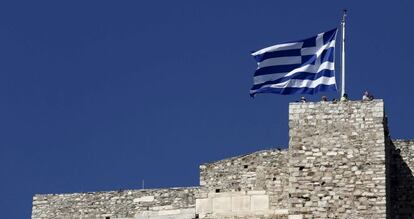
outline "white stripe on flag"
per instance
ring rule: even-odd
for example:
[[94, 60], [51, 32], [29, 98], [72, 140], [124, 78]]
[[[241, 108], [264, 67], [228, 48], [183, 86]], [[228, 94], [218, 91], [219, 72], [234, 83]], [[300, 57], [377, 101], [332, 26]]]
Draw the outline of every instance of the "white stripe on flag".
[[[279, 73], [263, 75], [256, 76], [253, 78], [254, 84], [254, 85], [263, 83], [267, 81], [273, 81], [279, 79], [283, 77], [289, 76], [299, 72], [315, 73], [315, 74], [323, 70], [334, 70], [335, 66], [333, 62], [325, 62], [318, 66], [310, 65], [303, 66], [297, 69], [292, 70], [291, 72]], [[316, 67], [320, 67], [317, 70]], [[297, 70], [300, 69], [301, 71]]]
[[334, 70], [334, 64], [330, 65], [326, 64], [327, 63], [331, 63], [327, 61], [325, 62], [318, 66], [319, 65], [314, 65], [310, 64], [303, 66], [302, 66], [291, 71], [286, 74], [285, 76], [289, 76], [299, 72], [303, 72], [316, 73], [320, 71], [321, 70], [325, 69], [330, 70]]
[[335, 78], [333, 77], [321, 77], [315, 80], [311, 80], [305, 79], [306, 80], [298, 79], [292, 79], [283, 83], [275, 84], [270, 85], [270, 87], [275, 88], [284, 88], [288, 87], [299, 88], [307, 87], [310, 88], [314, 88], [317, 86], [322, 84], [327, 85], [331, 85], [335, 84]]
[[268, 52], [278, 51], [294, 49], [301, 49], [303, 44], [303, 42], [296, 42], [292, 43], [278, 44], [273, 46], [267, 47], [253, 53], [251, 54], [254, 56], [262, 54]]
[[287, 74], [285, 73], [275, 73], [277, 74], [262, 75], [256, 76], [253, 78], [254, 82], [254, 85], [263, 83], [267, 81], [273, 81], [281, 78], [285, 76]]
[[316, 80], [312, 80], [304, 79], [306, 80], [298, 79], [293, 79], [277, 84], [271, 84], [262, 86], [258, 89], [254, 90], [250, 90], [255, 93], [257, 90], [270, 87], [273, 88], [302, 88], [306, 87], [310, 88], [314, 88], [322, 84], [325, 85], [335, 85], [335, 77], [321, 77]]
[[319, 67], [317, 70], [317, 72], [319, 72], [323, 70], [335, 70], [335, 66], [334, 62], [330, 62], [326, 61], [328, 62], [323, 62]]
[[270, 66], [283, 65], [300, 64], [302, 61], [302, 57], [300, 56], [295, 56], [291, 57], [284, 57], [270, 58], [258, 63], [258, 67], [257, 69]]
[[333, 47], [335, 47], [335, 40], [334, 40], [329, 43], [322, 46], [316, 51], [315, 51], [316, 47], [310, 47], [302, 48], [301, 51], [301, 55], [315, 55], [315, 52], [318, 57], [323, 51], [324, 50]]

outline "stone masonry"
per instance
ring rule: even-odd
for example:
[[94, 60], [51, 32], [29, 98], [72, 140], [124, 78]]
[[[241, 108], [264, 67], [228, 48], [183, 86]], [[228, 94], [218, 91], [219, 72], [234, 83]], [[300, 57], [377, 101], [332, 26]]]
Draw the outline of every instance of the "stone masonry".
[[372, 102], [356, 103], [345, 102], [333, 103], [324, 102], [304, 104], [291, 104], [289, 116], [290, 136], [289, 148], [292, 156], [289, 160], [289, 173], [290, 213], [304, 215], [304, 218], [386, 218], [386, 189], [385, 176], [386, 172], [385, 159], [384, 109], [382, 101], [370, 101]]
[[160, 216], [171, 217], [179, 214], [185, 218], [193, 218], [195, 214], [195, 194], [200, 190], [196, 187], [188, 188], [155, 189], [143, 190], [127, 190], [107, 192], [76, 193], [72, 194], [42, 195], [36, 195], [33, 199], [32, 219], [39, 219], [101, 219], [124, 218], [131, 218], [142, 219], [150, 217], [156, 218]]
[[414, 218], [414, 178], [412, 172], [414, 165], [414, 140], [390, 140], [382, 99], [364, 102], [358, 101], [339, 102], [291, 103], [289, 107], [289, 133], [290, 137], [289, 150], [271, 149], [200, 165], [200, 187], [162, 189], [130, 190], [103, 192], [64, 194], [34, 195], [33, 200], [32, 219], [188, 219], [192, 218], [219, 219], [297, 219], [314, 218], [375, 219]]
[[288, 160], [288, 150], [272, 149], [274, 150], [266, 150], [246, 155], [228, 159], [200, 166], [200, 181], [201, 191], [196, 200], [196, 212], [200, 218], [221, 218], [227, 216], [237, 215], [239, 217], [246, 217], [253, 218], [259, 215], [265, 218], [270, 217], [274, 218], [277, 216], [282, 218], [288, 214], [288, 204], [286, 201], [288, 198], [288, 170], [287, 166]]
[[387, 144], [387, 159], [388, 163], [387, 180], [387, 203], [388, 201], [387, 209], [389, 218], [414, 218], [414, 178], [412, 171], [414, 168], [414, 140], [395, 140]]

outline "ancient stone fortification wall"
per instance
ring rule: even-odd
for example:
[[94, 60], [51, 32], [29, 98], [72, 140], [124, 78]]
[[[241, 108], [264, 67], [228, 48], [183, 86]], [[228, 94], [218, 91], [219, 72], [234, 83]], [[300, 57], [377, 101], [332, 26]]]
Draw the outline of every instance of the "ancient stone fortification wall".
[[208, 164], [200, 165], [200, 183], [202, 191], [197, 198], [197, 204], [196, 211], [200, 218], [220, 218], [232, 216], [247, 217], [253, 218], [258, 216], [265, 217], [287, 215], [288, 211], [287, 206], [288, 193], [287, 150], [282, 150], [275, 149], [260, 151], [246, 155], [223, 160]]
[[[401, 158], [403, 162], [403, 164], [401, 164], [411, 171], [414, 171], [414, 140], [407, 140], [395, 139], [397, 140], [392, 140], [393, 145], [395, 148], [395, 153], [398, 154]], [[396, 175], [398, 175], [397, 171], [393, 173]]]
[[414, 140], [392, 140], [387, 146], [388, 156], [388, 169], [387, 180], [388, 184], [387, 186], [388, 206], [387, 204], [389, 218], [414, 218], [414, 178], [413, 174], [414, 168]]
[[33, 199], [32, 219], [188, 219], [192, 218], [215, 219], [250, 219], [355, 218], [374, 219], [397, 218], [414, 218], [414, 140], [391, 140], [384, 115], [383, 102], [379, 100], [367, 102], [356, 101], [333, 103], [326, 102], [312, 103], [290, 103], [289, 114], [290, 137], [289, 151], [276, 149], [260, 151], [247, 155], [231, 158], [200, 166], [200, 187], [145, 190], [138, 190], [50, 195], [36, 195]]
[[166, 189], [144, 190], [129, 190], [106, 192], [80, 193], [51, 195], [38, 195], [34, 196], [33, 200], [32, 219], [81, 219], [132, 218], [136, 219], [153, 218], [178, 218], [187, 219], [194, 218], [195, 214], [195, 196], [200, 189], [192, 187], [193, 188], [178, 188]]
[[270, 206], [278, 208], [287, 208], [287, 193], [288, 177], [289, 175], [287, 167], [288, 159], [287, 155], [289, 151], [285, 150], [271, 149], [273, 150], [265, 150], [246, 155], [223, 160], [217, 162], [206, 164], [200, 166], [200, 186], [210, 192], [221, 192], [254, 191], [267, 191], [272, 196]]
[[291, 156], [289, 160], [289, 168], [290, 176], [289, 180], [290, 194], [290, 214], [304, 215], [305, 218], [386, 218], [385, 147], [384, 122], [384, 108], [381, 100], [362, 102], [357, 101], [333, 103], [324, 102], [314, 103], [290, 103], [289, 114], [290, 138], [289, 148]]

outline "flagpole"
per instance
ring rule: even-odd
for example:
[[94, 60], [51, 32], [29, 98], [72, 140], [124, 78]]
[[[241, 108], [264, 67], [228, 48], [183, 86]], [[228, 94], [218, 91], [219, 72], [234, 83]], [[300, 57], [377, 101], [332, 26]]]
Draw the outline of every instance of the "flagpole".
[[343, 15], [341, 23], [342, 32], [341, 43], [341, 98], [345, 93], [345, 21], [347, 13], [347, 10], [343, 10]]

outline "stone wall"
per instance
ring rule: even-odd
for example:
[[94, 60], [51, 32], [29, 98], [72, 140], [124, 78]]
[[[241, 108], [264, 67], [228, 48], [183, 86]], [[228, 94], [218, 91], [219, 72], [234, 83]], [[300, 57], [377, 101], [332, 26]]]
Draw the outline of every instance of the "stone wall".
[[389, 218], [414, 218], [414, 178], [413, 174], [414, 166], [414, 140], [395, 140], [389, 141], [388, 148], [388, 172], [387, 176], [388, 188], [388, 212]]
[[384, 118], [384, 108], [381, 99], [368, 102], [353, 101], [333, 103], [329, 102], [307, 103], [291, 103], [289, 110], [290, 141], [289, 146], [290, 153], [289, 170], [290, 214], [301, 215], [305, 218], [386, 218], [386, 186]]
[[270, 206], [273, 208], [287, 208], [287, 194], [288, 177], [287, 160], [288, 150], [271, 149], [273, 150], [265, 150], [246, 155], [223, 160], [208, 164], [200, 165], [200, 186], [210, 192], [226, 192], [249, 191], [266, 191], [270, 196]]
[[148, 218], [174, 218], [189, 219], [195, 217], [195, 195], [199, 192], [199, 188], [194, 187], [188, 188], [157, 189], [145, 190], [129, 190], [105, 192], [81, 193], [49, 195], [35, 195], [33, 199], [32, 219], [104, 219], [127, 218], [141, 219]]
[[[403, 166], [404, 166], [412, 172], [414, 169], [414, 140], [409, 140], [395, 139], [397, 140], [392, 140], [393, 146], [394, 146], [396, 150], [395, 152], [401, 157], [404, 162]], [[398, 175], [396, 171], [394, 175]]]
[[215, 219], [256, 219], [353, 218], [375, 219], [396, 218], [414, 218], [414, 179], [412, 171], [414, 167], [414, 140], [390, 140], [382, 99], [368, 102], [353, 101], [345, 102], [291, 103], [289, 110], [290, 141], [288, 150], [271, 149], [200, 165], [200, 187], [102, 192], [49, 195], [35, 195], [33, 199], [32, 219], [188, 219], [192, 218]]
[[206, 198], [196, 198], [196, 213], [199, 218], [206, 218], [210, 219], [215, 218], [232, 218], [236, 219], [245, 218], [256, 219], [254, 218], [266, 219], [287, 218], [288, 214], [288, 209], [286, 208], [282, 209], [270, 208], [269, 203], [270, 197], [264, 189], [259, 191], [224, 192], [222, 193], [208, 193]]
[[200, 185], [203, 192], [200, 195], [197, 200], [198, 205], [197, 212], [201, 218], [221, 218], [225, 216], [234, 215], [243, 216], [250, 215], [251, 219], [255, 215], [266, 215], [270, 216], [281, 215], [287, 215], [288, 200], [288, 187], [287, 150], [272, 149], [261, 151], [246, 155], [223, 160], [208, 164], [200, 165]]

